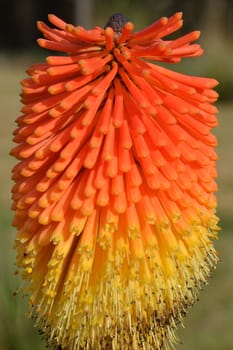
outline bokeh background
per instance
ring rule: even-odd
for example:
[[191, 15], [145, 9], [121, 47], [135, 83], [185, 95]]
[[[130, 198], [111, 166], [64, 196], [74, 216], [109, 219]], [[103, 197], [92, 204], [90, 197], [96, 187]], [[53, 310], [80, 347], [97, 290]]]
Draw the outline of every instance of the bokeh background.
[[200, 58], [188, 59], [183, 63], [171, 68], [190, 74], [195, 74], [217, 78], [221, 84], [217, 89], [220, 94], [218, 105], [219, 109], [219, 126], [215, 131], [219, 140], [218, 152], [219, 156], [218, 166], [219, 176], [218, 180], [219, 188], [218, 194], [219, 204], [218, 213], [221, 219], [221, 228], [220, 239], [216, 244], [221, 260], [215, 273], [209, 284], [200, 295], [200, 300], [190, 312], [184, 323], [185, 328], [178, 330], [183, 344], [177, 345], [177, 350], [233, 350], [233, 344], [233, 280], [232, 276], [233, 260], [232, 248], [233, 244], [233, 237], [232, 233], [233, 221], [232, 207], [233, 203], [233, 162], [232, 151], [233, 139], [232, 135], [233, 127], [233, 0], [105, 0], [101, 1], [95, 0], [1, 0], [0, 23], [0, 188], [0, 350], [41, 350], [46, 349], [46, 345], [33, 327], [33, 322], [26, 318], [27, 302], [20, 295], [12, 296], [21, 283], [14, 274], [14, 262], [15, 256], [12, 248], [15, 234], [14, 230], [11, 226], [12, 215], [10, 208], [11, 169], [15, 161], [8, 154], [12, 146], [11, 133], [15, 127], [14, 120], [20, 113], [20, 104], [19, 100], [20, 86], [19, 81], [25, 77], [25, 68], [33, 63], [43, 60], [47, 53], [36, 47], [36, 40], [40, 35], [34, 22], [38, 19], [47, 21], [47, 13], [54, 13], [69, 22], [83, 25], [88, 28], [95, 25], [104, 25], [111, 14], [117, 12], [122, 12], [133, 22], [138, 30], [151, 23], [161, 16], [168, 16], [177, 11], [184, 11], [184, 27], [180, 32], [186, 32], [198, 29], [202, 31], [201, 43], [205, 50], [205, 55]]

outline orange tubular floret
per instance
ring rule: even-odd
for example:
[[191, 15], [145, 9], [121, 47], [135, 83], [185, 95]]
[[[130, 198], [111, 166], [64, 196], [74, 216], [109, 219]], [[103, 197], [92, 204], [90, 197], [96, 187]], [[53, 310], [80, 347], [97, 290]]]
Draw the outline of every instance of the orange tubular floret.
[[130, 171], [132, 164], [132, 156], [131, 152], [127, 149], [122, 149], [122, 148], [119, 144], [118, 150], [119, 168], [120, 171], [127, 173], [129, 171]]
[[138, 167], [136, 164], [137, 163], [133, 163], [129, 171], [129, 172], [126, 173], [126, 178], [129, 185], [133, 187], [137, 187], [141, 185], [142, 183], [142, 179], [139, 168]]
[[112, 180], [111, 187], [111, 194], [114, 195], [118, 195], [123, 192], [124, 192], [124, 178], [122, 173], [118, 173]]
[[73, 31], [72, 31], [77, 39], [86, 43], [97, 44], [103, 43], [104, 39], [103, 35], [102, 37], [103, 32], [98, 30], [93, 30], [87, 31], [83, 28], [80, 26], [76, 27], [74, 27]]
[[135, 203], [135, 204], [140, 202], [142, 198], [142, 194], [140, 188], [138, 187], [129, 187], [131, 186], [127, 187], [127, 197], [130, 202]]
[[106, 177], [104, 173], [105, 169], [105, 164], [104, 162], [99, 160], [97, 164], [96, 176], [94, 181], [94, 185], [97, 189], [101, 189], [104, 185], [105, 186], [106, 181]]
[[74, 178], [78, 175], [81, 168], [82, 168], [84, 159], [87, 153], [86, 148], [85, 148], [81, 150], [76, 156], [69, 164], [69, 165], [66, 169], [65, 173], [68, 178]]
[[110, 193], [109, 189], [110, 185], [110, 181], [111, 180], [107, 179], [105, 184], [98, 192], [98, 194], [96, 200], [96, 204], [101, 207], [104, 207], [108, 205], [109, 203], [110, 197]]
[[130, 44], [136, 43], [136, 44], [141, 42], [142, 43], [153, 38], [156, 38], [157, 34], [160, 30], [160, 29], [165, 27], [168, 23], [168, 18], [164, 17], [161, 18], [153, 24], [149, 26], [143, 30], [133, 34], [129, 42], [130, 42]]
[[83, 86], [92, 81], [96, 78], [103, 73], [104, 73], [109, 69], [105, 66], [101, 68], [90, 74], [86, 76], [81, 75], [76, 78], [72, 79], [65, 83], [65, 90], [68, 91], [72, 91], [77, 89]]
[[120, 129], [119, 130], [119, 137], [120, 143], [122, 147], [122, 148], [129, 149], [132, 147], [133, 143], [130, 131], [129, 125], [126, 119], [125, 119]]
[[49, 65], [53, 65], [57, 66], [71, 64], [77, 63], [77, 62], [80, 58], [80, 56], [75, 56], [75, 55], [73, 56], [48, 56], [46, 59], [46, 60]]
[[112, 28], [110, 27], [109, 27], [105, 29], [105, 33], [106, 47], [107, 50], [110, 51], [114, 48], [115, 45], [114, 40], [114, 32]]
[[60, 29], [65, 30], [67, 24], [65, 24], [67, 23], [55, 15], [53, 14], [49, 14], [48, 17], [49, 20], [52, 24]]
[[84, 195], [87, 197], [89, 197], [95, 194], [96, 190], [94, 186], [95, 171], [93, 168], [92, 171], [91, 169], [87, 175], [87, 180], [84, 190]]
[[61, 93], [65, 91], [65, 87], [63, 82], [61, 83], [57, 83], [52, 85], [48, 87], [47, 91], [52, 95], [56, 95]]
[[170, 42], [169, 43], [169, 47], [173, 49], [176, 48], [184, 46], [188, 44], [193, 41], [197, 40], [200, 36], [200, 31], [194, 31], [182, 36], [183, 37], [177, 39]]
[[177, 15], [176, 22], [171, 24], [171, 23], [168, 22], [168, 25], [157, 34], [158, 39], [159, 38], [163, 38], [161, 37], [167, 36], [172, 33], [176, 31], [181, 28], [183, 24], [183, 20], [179, 19], [179, 18]]
[[145, 175], [149, 175], [149, 176], [154, 174], [158, 171], [153, 162], [151, 155], [147, 154], [149, 155], [144, 156], [139, 159], [140, 163], [145, 174]]
[[104, 92], [96, 96], [89, 96], [85, 102], [84, 101], [84, 106], [87, 110], [84, 114], [81, 120], [83, 126], [87, 126], [91, 124], [96, 118], [96, 114], [103, 100], [104, 96]]
[[112, 55], [110, 54], [105, 56], [99, 57], [93, 57], [86, 59], [82, 59], [78, 61], [78, 62], [81, 67], [82, 74], [87, 75], [87, 74], [91, 74], [95, 72], [103, 67], [109, 62], [112, 60]]
[[[97, 126], [96, 126], [95, 130], [94, 130], [89, 142], [89, 146], [91, 150], [92, 149], [99, 148], [101, 145], [103, 139], [103, 135], [99, 130]], [[98, 114], [99, 116], [99, 113]]]
[[123, 93], [121, 84], [119, 79], [115, 78], [117, 79], [114, 79], [115, 97], [114, 103], [113, 114], [112, 119], [113, 117], [113, 125], [118, 128], [121, 127], [124, 120], [124, 112], [123, 97]]
[[110, 88], [108, 92], [107, 99], [106, 97], [105, 103], [103, 107], [100, 111], [100, 114], [99, 119], [97, 123], [96, 129], [101, 133], [103, 134], [107, 134], [109, 130], [111, 118], [112, 105], [113, 105], [114, 92], [113, 88]]
[[145, 179], [147, 184], [150, 189], [155, 190], [156, 190], [162, 187], [162, 177], [159, 171], [155, 167], [151, 161], [150, 165], [153, 169], [149, 171], [148, 170], [148, 164], [151, 160], [151, 158], [149, 156], [147, 159], [143, 158], [140, 163], [141, 163], [143, 170], [143, 171], [147, 172], [145, 174]]
[[154, 57], [154, 59], [156, 59], [160, 60], [165, 56], [170, 56], [171, 52], [171, 51], [167, 45], [163, 42], [156, 41], [158, 42], [155, 43], [151, 46], [146, 48], [142, 47], [137, 48], [132, 52], [132, 56], [135, 57], [146, 57], [150, 58]]
[[193, 44], [188, 47], [184, 47], [173, 49], [170, 56], [187, 57], [198, 56], [202, 54], [204, 50], [200, 49], [200, 45], [196, 44]]
[[76, 74], [80, 71], [80, 67], [79, 65], [75, 63], [75, 64], [57, 66], [51, 67], [47, 69], [48, 74], [52, 76], [57, 76], [71, 74], [73, 75], [74, 73]]
[[[33, 64], [27, 69], [27, 73], [31, 76], [33, 76], [35, 74], [40, 74], [46, 71], [49, 66], [47, 63], [41, 63], [39, 64]], [[33, 81], [26, 79], [21, 82], [21, 84], [24, 86], [28, 86], [31, 82], [33, 85]]]
[[148, 146], [143, 135], [135, 135], [133, 138], [133, 143], [137, 157], [139, 158], [143, 158], [147, 157], [150, 153], [149, 147]]
[[117, 175], [118, 169], [118, 157], [117, 150], [118, 152], [117, 143], [117, 135], [115, 136], [114, 145], [113, 155], [112, 158], [107, 162], [106, 171], [106, 175], [111, 178], [113, 178]]
[[93, 148], [89, 150], [88, 151], [83, 163], [83, 166], [88, 169], [92, 169], [95, 166], [98, 159], [100, 153], [100, 149], [101, 145], [99, 147]]
[[166, 27], [160, 31], [160, 37], [167, 35], [168, 35], [173, 32], [177, 30], [183, 25], [183, 21], [182, 18], [183, 14], [184, 13], [180, 12], [175, 13], [175, 14], [168, 18], [168, 22]]
[[111, 160], [114, 156], [114, 145], [115, 129], [113, 125], [111, 123], [110, 125], [109, 131], [108, 133], [105, 137], [102, 154], [102, 159], [108, 161], [106, 160]]
[[135, 205], [131, 203], [127, 208], [126, 213], [126, 217], [127, 221], [128, 231], [131, 230], [135, 230], [139, 232], [140, 230], [140, 222], [137, 211]]
[[46, 91], [46, 87], [44, 86], [40, 86], [38, 87], [23, 87], [21, 96], [24, 98], [28, 97], [28, 95], [33, 97], [37, 96], [40, 97], [42, 93]]
[[81, 214], [85, 216], [90, 216], [94, 212], [96, 204], [96, 195], [93, 195], [93, 196], [86, 198], [84, 198], [81, 206], [80, 209]]
[[[155, 90], [144, 78], [140, 77], [134, 77], [134, 79], [137, 84], [141, 90], [142, 91], [145, 93], [151, 105], [156, 107], [153, 111], [155, 111], [151, 114], [156, 115], [157, 112], [157, 107], [157, 106], [162, 104], [162, 101], [158, 94], [157, 94]], [[151, 112], [151, 109], [149, 109], [150, 110]]]
[[173, 79], [194, 87], [195, 88], [199, 88], [203, 89], [216, 87], [215, 86], [219, 83], [215, 80], [216, 79], [191, 76], [191, 77], [184, 74], [169, 70], [163, 67], [156, 65], [149, 64], [152, 70], [158, 71], [164, 74], [165, 75], [169, 76]]
[[62, 31], [57, 31], [56, 29], [52, 29], [43, 22], [42, 21], [38, 21], [37, 24], [38, 29], [41, 31], [46, 38], [52, 40], [50, 41], [60, 42], [62, 39]]
[[119, 73], [126, 86], [130, 93], [130, 94], [127, 94], [126, 90], [124, 88], [124, 99], [130, 101], [130, 95], [131, 93], [139, 105], [140, 107], [145, 108], [148, 106], [148, 102], [146, 98], [143, 94], [130, 78], [128, 76], [123, 69], [119, 69]]
[[118, 71], [118, 64], [114, 62], [112, 64], [112, 68], [95, 87], [92, 91], [95, 95], [101, 94], [106, 92], [110, 85], [110, 84], [115, 77]]
[[131, 35], [132, 32], [134, 28], [134, 24], [130, 22], [129, 22], [125, 24], [121, 35], [117, 40], [117, 44], [118, 42], [119, 44], [124, 42], [130, 39]]
[[62, 43], [50, 41], [42, 38], [41, 38], [37, 40], [38, 45], [43, 48], [50, 50], [57, 51], [65, 52], [76, 53], [77, 51], [77, 46], [68, 42], [66, 43]]
[[68, 93], [66, 94], [64, 99], [61, 99], [60, 97], [60, 104], [59, 102], [60, 107], [64, 110], [67, 110], [78, 104], [80, 100], [83, 100], [84, 98], [88, 93], [94, 86], [96, 84], [92, 83], [80, 89], [68, 94]]
[[127, 193], [123, 192], [118, 195], [116, 195], [113, 199], [113, 203], [114, 203], [113, 205], [115, 210], [117, 214], [121, 214], [125, 213], [127, 206], [126, 194]]

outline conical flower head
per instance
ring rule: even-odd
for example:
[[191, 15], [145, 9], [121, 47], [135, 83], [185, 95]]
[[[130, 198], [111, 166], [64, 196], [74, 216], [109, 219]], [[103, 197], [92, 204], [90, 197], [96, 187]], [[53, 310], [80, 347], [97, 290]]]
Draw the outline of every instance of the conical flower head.
[[13, 208], [15, 212], [14, 224], [17, 229], [16, 247], [18, 254], [17, 263], [29, 286], [31, 314], [39, 328], [46, 334], [48, 341], [69, 349], [168, 349], [175, 339], [173, 331], [184, 315], [188, 307], [196, 300], [199, 290], [206, 281], [217, 260], [212, 240], [217, 235], [215, 166], [216, 156], [214, 149], [217, 140], [210, 132], [216, 125], [216, 109], [212, 104], [217, 98], [217, 93], [211, 89], [218, 83], [214, 79], [189, 76], [171, 71], [151, 61], [178, 63], [182, 58], [198, 56], [202, 53], [200, 45], [191, 43], [200, 37], [197, 30], [174, 40], [162, 39], [182, 26], [181, 12], [169, 18], [163, 18], [141, 31], [133, 33], [133, 24], [119, 14], [112, 17], [104, 30], [98, 27], [90, 30], [68, 24], [51, 14], [48, 20], [56, 27], [52, 28], [39, 21], [38, 26], [45, 38], [37, 40], [40, 46], [50, 50], [63, 52], [63, 56], [49, 56], [45, 63], [32, 65], [28, 70], [29, 77], [22, 82], [23, 115], [18, 118], [14, 141], [19, 144], [11, 152], [19, 161], [13, 170]]

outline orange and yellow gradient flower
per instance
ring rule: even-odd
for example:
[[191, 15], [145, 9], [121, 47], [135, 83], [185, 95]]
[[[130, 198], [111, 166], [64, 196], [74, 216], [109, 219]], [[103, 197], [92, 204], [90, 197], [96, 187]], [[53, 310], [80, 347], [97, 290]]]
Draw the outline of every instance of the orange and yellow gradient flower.
[[48, 15], [53, 28], [40, 21], [37, 26], [45, 38], [37, 40], [40, 46], [48, 50], [59, 51], [64, 55], [46, 57], [46, 62], [32, 65], [28, 70], [29, 77], [22, 81], [22, 116], [18, 117], [14, 140], [18, 145], [11, 152], [19, 161], [13, 170], [14, 187], [13, 192], [14, 225], [18, 231], [16, 240], [17, 264], [28, 284], [26, 289], [30, 296], [30, 313], [50, 344], [69, 349], [115, 350], [168, 349], [175, 340], [174, 329], [197, 298], [200, 289], [215, 266], [217, 258], [212, 241], [217, 235], [216, 199], [214, 193], [216, 189], [216, 139], [210, 130], [218, 124], [215, 116], [217, 109], [211, 104], [217, 100], [217, 93], [211, 89], [217, 85], [217, 80], [176, 73], [152, 62], [178, 63], [182, 58], [202, 55], [202, 48], [192, 42], [199, 38], [199, 32], [195, 31], [174, 40], [162, 40], [182, 26], [182, 13], [177, 13], [169, 18], [163, 17], [142, 31], [133, 32], [134, 25], [121, 14], [112, 15], [105, 29], [99, 27], [89, 30], [66, 23], [54, 15]]

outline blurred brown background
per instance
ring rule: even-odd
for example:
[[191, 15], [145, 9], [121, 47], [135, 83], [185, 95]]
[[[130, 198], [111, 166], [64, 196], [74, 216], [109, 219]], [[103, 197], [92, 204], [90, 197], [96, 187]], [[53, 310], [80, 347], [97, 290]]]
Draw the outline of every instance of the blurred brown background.
[[19, 81], [26, 76], [24, 72], [26, 67], [37, 61], [42, 61], [48, 53], [36, 47], [36, 40], [40, 35], [36, 28], [36, 19], [47, 20], [47, 13], [54, 13], [69, 22], [89, 28], [96, 25], [104, 26], [111, 14], [115, 12], [123, 12], [135, 25], [137, 31], [162, 16], [169, 16], [178, 11], [184, 11], [184, 26], [179, 33], [185, 33], [195, 29], [202, 30], [201, 43], [205, 50], [204, 57], [187, 60], [178, 65], [173, 65], [169, 67], [186, 73], [213, 77], [219, 80], [220, 84], [217, 89], [220, 94], [219, 106], [219, 126], [215, 131], [219, 140], [218, 154], [219, 186], [218, 198], [219, 202], [218, 213], [221, 219], [222, 230], [219, 242], [215, 243], [220, 254], [221, 262], [209, 284], [201, 294], [199, 303], [194, 306], [185, 321], [185, 329], [179, 331], [183, 344], [177, 346], [177, 350], [233, 350], [233, 304], [232, 300], [233, 284], [232, 272], [233, 264], [233, 256], [232, 252], [233, 240], [232, 230], [233, 224], [232, 208], [233, 204], [233, 160], [232, 156], [233, 108], [233, 0], [142, 0], [106, 0], [102, 1], [92, 0], [16, 0], [1, 0], [0, 21], [0, 180], [1, 191], [0, 196], [0, 231], [1, 235], [0, 256], [0, 350], [42, 350], [46, 348], [45, 344], [33, 327], [33, 323], [25, 316], [27, 308], [26, 301], [22, 299], [21, 295], [14, 297], [13, 293], [20, 284], [19, 280], [14, 276], [14, 253], [12, 249], [15, 233], [10, 224], [12, 216], [10, 209], [10, 190], [11, 186], [10, 171], [15, 161], [9, 157], [9, 151], [12, 146], [11, 135], [15, 126], [14, 121], [20, 113], [20, 104], [19, 100], [20, 86]]

